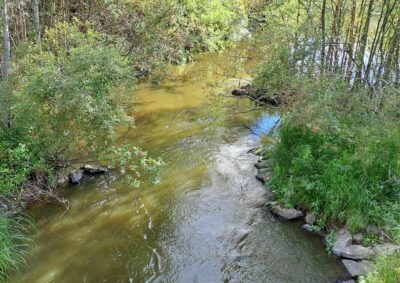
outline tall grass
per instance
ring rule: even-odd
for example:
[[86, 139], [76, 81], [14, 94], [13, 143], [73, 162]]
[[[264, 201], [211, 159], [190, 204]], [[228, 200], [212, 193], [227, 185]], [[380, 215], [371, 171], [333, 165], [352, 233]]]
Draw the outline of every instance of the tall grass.
[[393, 283], [400, 282], [400, 252], [394, 255], [389, 257], [382, 257], [377, 260], [374, 265], [373, 272], [369, 273], [365, 281], [363, 282], [372, 283]]
[[29, 232], [28, 230], [31, 225], [28, 217], [10, 217], [0, 213], [0, 281], [2, 282], [6, 280], [11, 271], [18, 272], [25, 263], [24, 259], [29, 249], [33, 246], [33, 242], [29, 236]]
[[285, 117], [280, 136], [281, 141], [274, 152], [275, 164], [274, 175], [270, 183], [278, 198], [288, 206], [298, 206], [313, 212], [319, 216], [320, 225], [347, 225], [354, 231], [359, 231], [369, 225], [381, 226], [395, 240], [400, 240], [400, 128], [398, 124], [400, 99], [399, 90], [392, 88], [385, 89], [372, 99], [364, 89], [352, 93], [338, 83], [325, 84], [321, 83], [318, 88], [313, 87], [307, 100], [302, 100], [302, 105], [296, 105], [296, 110]]

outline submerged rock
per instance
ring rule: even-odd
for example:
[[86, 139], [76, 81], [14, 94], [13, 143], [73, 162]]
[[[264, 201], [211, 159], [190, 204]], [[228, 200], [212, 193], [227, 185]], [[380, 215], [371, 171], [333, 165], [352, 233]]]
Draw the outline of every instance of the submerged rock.
[[85, 165], [80, 168], [86, 174], [92, 175], [103, 174], [109, 173], [107, 168], [98, 167], [91, 165]]
[[366, 275], [370, 269], [371, 267], [371, 262], [366, 260], [361, 261], [357, 261], [345, 259], [343, 259], [342, 262], [343, 265], [345, 270], [348, 274], [350, 277], [355, 278], [362, 275]]
[[349, 245], [341, 251], [341, 256], [344, 258], [358, 260], [369, 259], [374, 255], [374, 251], [370, 248], [359, 245]]
[[272, 213], [286, 220], [295, 220], [300, 218], [304, 216], [303, 212], [295, 209], [293, 208], [287, 209], [289, 208], [285, 208], [281, 205], [275, 203], [271, 203], [271, 205], [270, 209]]
[[68, 177], [70, 184], [75, 185], [79, 184], [83, 177], [83, 171], [75, 171], [71, 172], [68, 176]]
[[346, 229], [342, 229], [338, 231], [337, 231], [335, 235], [334, 242], [333, 246], [332, 251], [335, 255], [340, 256], [345, 249], [347, 247], [352, 244], [352, 236], [350, 232]]

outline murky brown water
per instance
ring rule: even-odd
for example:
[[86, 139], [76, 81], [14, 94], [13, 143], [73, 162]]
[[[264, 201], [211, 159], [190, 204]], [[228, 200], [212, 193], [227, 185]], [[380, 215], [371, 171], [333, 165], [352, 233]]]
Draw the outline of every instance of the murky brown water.
[[27, 260], [29, 264], [23, 273], [11, 278], [10, 282], [290, 282], [333, 282], [342, 276], [342, 272], [334, 259], [328, 256], [319, 240], [303, 233], [296, 224], [277, 221], [264, 208], [264, 187], [255, 179], [254, 156], [246, 152], [257, 145], [257, 137], [251, 136], [243, 124], [250, 125], [256, 121], [267, 130], [276, 117], [263, 114], [258, 111], [249, 111], [253, 105], [249, 102], [218, 94], [224, 93], [227, 86], [237, 84], [239, 80], [228, 77], [246, 77], [246, 71], [252, 67], [254, 61], [248, 59], [252, 49], [240, 47], [224, 53], [198, 56], [195, 62], [184, 66], [173, 67], [165, 80], [158, 87], [148, 83], [140, 84], [135, 94], [137, 101], [135, 112], [137, 128], [126, 135], [126, 142], [132, 142], [146, 149], [153, 155], [163, 157], [168, 164], [163, 173], [162, 184], [137, 190], [128, 189], [120, 182], [110, 182], [105, 179], [86, 180], [83, 184], [67, 189], [67, 196], [71, 204], [68, 212], [56, 205], [48, 205], [33, 212], [38, 228], [35, 237], [37, 248]]

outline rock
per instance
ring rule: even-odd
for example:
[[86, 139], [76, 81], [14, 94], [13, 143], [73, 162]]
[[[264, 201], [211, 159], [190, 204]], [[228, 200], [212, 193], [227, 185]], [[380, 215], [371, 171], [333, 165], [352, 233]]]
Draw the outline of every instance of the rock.
[[286, 220], [295, 220], [300, 218], [304, 216], [303, 212], [300, 211], [293, 208], [288, 209], [278, 204], [273, 204], [270, 209], [273, 214], [277, 215], [282, 218]]
[[316, 221], [316, 217], [312, 214], [311, 213], [307, 213], [306, 217], [305, 218], [306, 223], [310, 225], [314, 225]]
[[237, 96], [241, 96], [248, 95], [248, 91], [241, 89], [234, 89], [231, 93], [233, 94], [231, 95]]
[[384, 243], [386, 244], [378, 244], [373, 247], [373, 250], [376, 256], [389, 256], [397, 252], [400, 252], [400, 246], [388, 243]]
[[366, 260], [361, 261], [357, 261], [345, 259], [343, 259], [342, 262], [343, 265], [345, 270], [348, 274], [350, 276], [353, 278], [363, 275], [366, 275], [371, 267], [371, 262]]
[[358, 260], [368, 259], [372, 257], [374, 254], [374, 252], [372, 248], [368, 248], [360, 245], [349, 245], [342, 251], [341, 252], [341, 256], [344, 258]]
[[98, 167], [91, 165], [85, 165], [80, 168], [86, 174], [92, 175], [103, 174], [109, 173], [107, 168]]
[[336, 283], [356, 283], [356, 281], [354, 280], [337, 280]]
[[267, 179], [267, 176], [263, 174], [258, 174], [257, 173], [256, 178], [263, 183], [265, 183]]
[[254, 154], [257, 155], [262, 156], [264, 155], [269, 151], [265, 148], [262, 147], [254, 151]]
[[68, 176], [58, 176], [57, 179], [57, 187], [64, 187], [68, 185], [69, 184], [69, 180]]
[[255, 164], [255, 167], [258, 169], [264, 169], [269, 168], [272, 164], [273, 163], [272, 160], [268, 159], [270, 160], [259, 161], [259, 162]]
[[79, 184], [83, 177], [83, 172], [81, 171], [73, 171], [75, 172], [71, 172], [68, 176], [68, 177], [70, 184], [76, 185]]
[[267, 175], [270, 171], [270, 169], [266, 168], [261, 168], [263, 169], [258, 169], [259, 174]]
[[362, 234], [363, 233], [358, 233], [354, 235], [353, 236], [353, 242], [356, 244], [361, 244], [364, 238]]
[[324, 234], [322, 230], [317, 227], [306, 223], [302, 227], [302, 229], [316, 236], [320, 237], [324, 237]]
[[352, 244], [352, 237], [351, 233], [347, 230], [346, 229], [342, 229], [338, 231], [337, 231], [335, 235], [334, 242], [332, 250], [333, 253], [338, 256], [341, 256], [342, 251], [344, 251], [346, 247]]
[[365, 230], [366, 234], [371, 235], [373, 235], [379, 237], [383, 234], [382, 233], [381, 229], [377, 226], [369, 225], [371, 226], [367, 226], [367, 228]]

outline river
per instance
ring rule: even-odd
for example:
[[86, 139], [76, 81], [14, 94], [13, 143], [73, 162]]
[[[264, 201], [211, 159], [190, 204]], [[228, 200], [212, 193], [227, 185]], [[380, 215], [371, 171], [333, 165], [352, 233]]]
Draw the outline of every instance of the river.
[[137, 127], [124, 135], [124, 142], [133, 143], [149, 151], [152, 156], [161, 156], [167, 164], [162, 173], [162, 183], [155, 186], [144, 185], [141, 189], [129, 189], [121, 181], [103, 177], [84, 180], [83, 184], [65, 189], [65, 194], [70, 204], [68, 211], [56, 204], [48, 204], [31, 212], [37, 225], [34, 236], [37, 246], [27, 258], [27, 268], [10, 278], [10, 282], [295, 282], [332, 282], [344, 276], [335, 259], [326, 253], [320, 240], [301, 231], [299, 223], [280, 222], [265, 209], [265, 187], [255, 179], [254, 163], [257, 157], [247, 152], [258, 145], [259, 137], [250, 133], [246, 125], [264, 133], [268, 132], [277, 119], [277, 113], [255, 110], [252, 102], [230, 96], [228, 90], [240, 83], [245, 83], [250, 71], [255, 65], [256, 59], [249, 42], [222, 53], [213, 53], [196, 56], [194, 62], [181, 66], [170, 67], [165, 78], [157, 84], [146, 82], [139, 84], [135, 92], [136, 102], [133, 111]]

